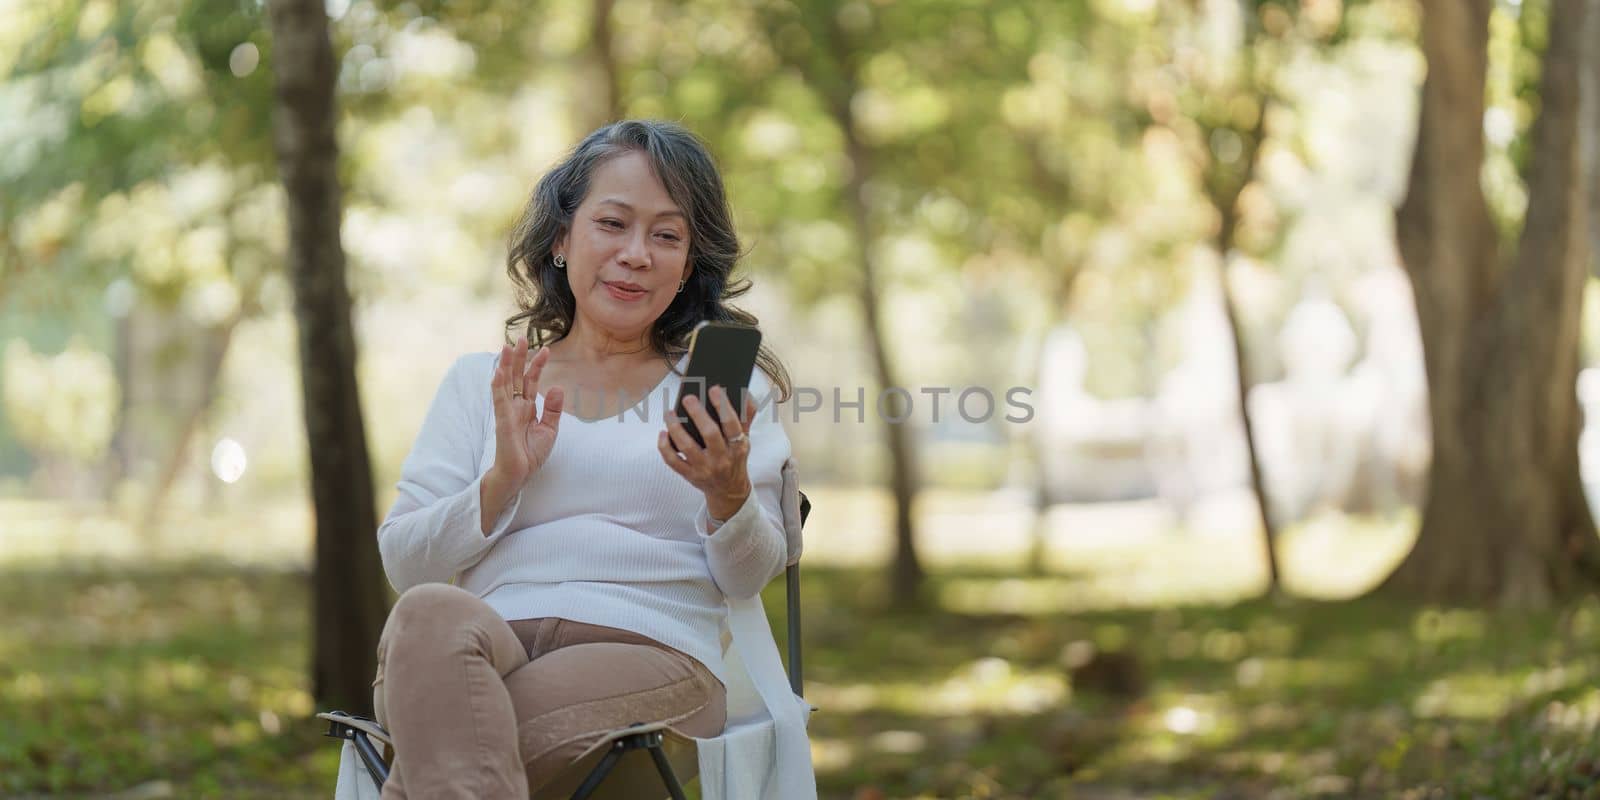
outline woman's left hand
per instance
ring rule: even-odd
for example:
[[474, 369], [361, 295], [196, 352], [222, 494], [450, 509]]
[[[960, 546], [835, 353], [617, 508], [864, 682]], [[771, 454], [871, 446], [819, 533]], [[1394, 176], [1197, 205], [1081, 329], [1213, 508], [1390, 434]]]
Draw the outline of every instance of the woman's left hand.
[[710, 400], [717, 408], [720, 420], [713, 420], [696, 395], [689, 395], [684, 402], [685, 409], [705, 443], [704, 447], [697, 445], [686, 427], [668, 414], [668, 428], [658, 436], [658, 448], [666, 464], [704, 494], [710, 516], [726, 521], [743, 506], [752, 489], [747, 472], [747, 461], [750, 450], [748, 435], [755, 413], [755, 403], [746, 401], [743, 416], [735, 410], [723, 387], [714, 385], [709, 392]]

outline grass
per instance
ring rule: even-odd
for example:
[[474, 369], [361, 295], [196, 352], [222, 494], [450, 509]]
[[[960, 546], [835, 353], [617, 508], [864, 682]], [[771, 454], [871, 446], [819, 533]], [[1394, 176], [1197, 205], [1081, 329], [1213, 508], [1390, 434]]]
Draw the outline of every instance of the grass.
[[[1372, 601], [1181, 607], [1147, 610], [1027, 613], [972, 610], [970, 594], [1017, 579], [1005, 571], [944, 571], [934, 577], [935, 596], [961, 588], [969, 607], [908, 615], [877, 612], [876, 576], [853, 568], [808, 569], [806, 584], [809, 697], [822, 708], [812, 724], [823, 794], [829, 797], [1600, 797], [1600, 602], [1543, 615], [1401, 608]], [[307, 612], [304, 574], [193, 563], [145, 570], [12, 568], [0, 581], [0, 795], [95, 795], [142, 787], [147, 796], [308, 797], [329, 794], [337, 748], [319, 735], [305, 683]], [[1075, 685], [1094, 676], [1082, 666], [1118, 649], [1133, 653], [1143, 687], [1131, 694]], [[782, 598], [777, 585], [769, 598], [777, 620]]]
[[[1251, 599], [1260, 578], [1249, 535], [1178, 534], [1116, 526], [1128, 518], [1072, 517], [1069, 535], [1057, 533], [1046, 571], [1024, 570], [1015, 554], [967, 552], [982, 503], [929, 520], [931, 608], [912, 614], [882, 611], [881, 576], [843, 542], [847, 521], [814, 526], [804, 581], [808, 697], [821, 708], [810, 727], [824, 798], [1271, 798], [1600, 798], [1600, 598], [1539, 614], [1397, 606], [1376, 600], [1271, 602]], [[327, 797], [339, 750], [314, 722], [305, 671], [309, 628], [306, 576], [291, 557], [302, 545], [283, 539], [250, 567], [191, 553], [136, 563], [122, 554], [139, 548], [101, 543], [94, 521], [78, 522], [74, 534], [88, 551], [49, 559], [44, 535], [26, 534], [25, 557], [0, 560], [0, 797]], [[1284, 545], [1286, 571], [1305, 595], [1353, 594], [1402, 549], [1382, 526], [1323, 524], [1292, 533]], [[782, 582], [766, 595], [775, 624], [782, 624]], [[195, 543], [216, 525], [188, 520]], [[48, 527], [48, 510], [38, 510], [38, 531]]]
[[[844, 706], [843, 714], [818, 713], [812, 730], [831, 762], [823, 786], [840, 797], [869, 786], [888, 797], [1406, 797], [1600, 797], [1600, 648], [1600, 605], [1592, 602], [1562, 613], [1538, 615], [1411, 609], [1372, 601], [1179, 607], [1158, 610], [1028, 614], [944, 611], [896, 620], [858, 614], [863, 576], [842, 573], [818, 576], [811, 592], [824, 595], [829, 611], [812, 611], [814, 703]], [[1071, 666], [1095, 651], [1130, 651], [1144, 679], [1143, 691], [1109, 693], [1074, 684]], [[1002, 574], [961, 576], [964, 583], [1013, 580]], [[887, 739], [884, 730], [911, 734]]]
[[0, 795], [60, 794], [99, 795], [142, 785], [156, 796], [306, 796], [330, 794], [338, 750], [319, 741], [306, 682], [308, 618], [305, 576], [296, 572], [252, 570], [229, 566], [193, 564], [146, 569], [12, 569], [0, 574], [0, 738]]

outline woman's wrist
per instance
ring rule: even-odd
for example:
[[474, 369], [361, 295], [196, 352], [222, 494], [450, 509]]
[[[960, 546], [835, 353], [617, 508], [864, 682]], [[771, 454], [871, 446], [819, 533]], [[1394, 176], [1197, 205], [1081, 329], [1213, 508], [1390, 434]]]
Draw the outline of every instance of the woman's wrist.
[[720, 522], [725, 521], [733, 516], [747, 501], [751, 491], [747, 481], [742, 491], [731, 493], [724, 493], [708, 494], [706, 498], [708, 515], [713, 521]]
[[485, 473], [480, 481], [480, 506], [481, 510], [480, 531], [486, 536], [493, 530], [495, 523], [515, 495], [518, 485], [499, 471], [491, 467], [489, 471]]

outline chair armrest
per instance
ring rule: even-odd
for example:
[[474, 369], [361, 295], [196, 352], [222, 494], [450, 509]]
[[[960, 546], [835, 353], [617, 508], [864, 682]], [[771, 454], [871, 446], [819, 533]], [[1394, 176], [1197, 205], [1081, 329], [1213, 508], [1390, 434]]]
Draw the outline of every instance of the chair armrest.
[[392, 738], [386, 730], [373, 719], [357, 715], [352, 715], [342, 711], [318, 713], [316, 718], [328, 721], [330, 725], [329, 735], [335, 738], [348, 738], [334, 734], [334, 729], [342, 726], [361, 732], [372, 738], [377, 740], [388, 746], [392, 746]]
[[380, 787], [386, 782], [389, 775], [389, 767], [372, 740], [377, 739], [385, 748], [392, 749], [392, 741], [387, 731], [370, 718], [350, 714], [340, 711], [318, 713], [317, 717], [329, 723], [329, 729], [324, 735], [328, 737], [352, 741], [359, 757], [376, 784]]

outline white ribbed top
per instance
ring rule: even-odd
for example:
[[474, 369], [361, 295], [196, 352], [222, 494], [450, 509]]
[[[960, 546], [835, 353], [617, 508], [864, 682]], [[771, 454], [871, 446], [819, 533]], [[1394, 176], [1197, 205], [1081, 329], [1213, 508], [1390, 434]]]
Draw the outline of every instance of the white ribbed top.
[[784, 569], [786, 554], [781, 503], [783, 465], [791, 445], [768, 400], [773, 386], [760, 369], [752, 376], [751, 393], [761, 405], [751, 429], [748, 470], [754, 489], [748, 502], [709, 537], [704, 495], [663, 463], [655, 442], [682, 381], [674, 370], [639, 405], [619, 416], [590, 421], [564, 412], [552, 456], [503, 511], [488, 537], [481, 532], [479, 482], [494, 460], [494, 424], [490, 382], [499, 354], [473, 353], [456, 360], [441, 383], [402, 470], [398, 498], [377, 532], [386, 575], [398, 592], [424, 582], [452, 582], [480, 596], [507, 620], [552, 616], [638, 632], [696, 658], [726, 684], [721, 645], [729, 597], [750, 598]]

